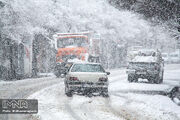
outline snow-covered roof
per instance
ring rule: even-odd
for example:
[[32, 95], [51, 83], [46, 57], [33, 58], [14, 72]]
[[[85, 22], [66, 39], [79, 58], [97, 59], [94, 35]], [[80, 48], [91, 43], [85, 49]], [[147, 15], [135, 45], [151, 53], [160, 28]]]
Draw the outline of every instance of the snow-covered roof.
[[130, 61], [133, 62], [156, 62], [157, 61], [157, 57], [149, 56], [136, 56], [135, 58]]

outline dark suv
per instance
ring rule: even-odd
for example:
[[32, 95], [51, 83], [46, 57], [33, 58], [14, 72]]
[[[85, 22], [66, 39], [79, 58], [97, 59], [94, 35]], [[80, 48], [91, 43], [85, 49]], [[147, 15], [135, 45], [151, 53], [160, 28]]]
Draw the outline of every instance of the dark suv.
[[156, 83], [158, 84], [163, 82], [164, 66], [164, 62], [161, 55], [160, 51], [156, 50], [151, 50], [153, 49], [148, 50], [142, 49], [144, 50], [139, 50], [138, 55], [136, 55], [130, 62], [129, 60], [129, 64], [127, 68], [128, 80], [130, 82], [137, 82], [138, 80], [138, 78], [146, 79], [151, 83]]

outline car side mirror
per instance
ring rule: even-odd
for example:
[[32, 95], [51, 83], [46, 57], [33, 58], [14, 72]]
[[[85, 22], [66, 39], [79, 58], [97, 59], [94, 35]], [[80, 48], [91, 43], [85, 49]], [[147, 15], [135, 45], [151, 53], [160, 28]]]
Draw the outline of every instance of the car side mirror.
[[110, 72], [106, 72], [107, 75], [110, 75]]

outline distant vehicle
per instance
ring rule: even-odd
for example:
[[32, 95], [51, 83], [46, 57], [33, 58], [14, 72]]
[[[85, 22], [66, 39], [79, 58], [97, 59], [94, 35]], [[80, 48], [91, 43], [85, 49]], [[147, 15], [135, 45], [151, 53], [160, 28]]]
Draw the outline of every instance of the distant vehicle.
[[129, 64], [127, 68], [128, 80], [130, 82], [137, 82], [138, 80], [138, 78], [146, 79], [151, 83], [156, 83], [158, 84], [163, 82], [164, 66], [164, 62], [161, 55], [160, 51], [151, 49], [141, 49], [143, 50], [139, 50], [138, 55], [134, 57], [135, 58], [130, 61], [129, 60]]
[[169, 56], [169, 62], [172, 63], [180, 63], [180, 54], [177, 52], [173, 52], [175, 53], [170, 53]]
[[92, 95], [92, 93], [98, 93], [103, 96], [106, 97], [108, 97], [108, 79], [107, 75], [111, 74], [109, 72], [105, 72], [104, 68], [98, 63], [74, 63], [66, 73], [66, 76], [64, 81], [65, 85], [65, 94], [69, 97], [70, 97], [75, 93], [81, 93], [85, 95]]
[[80, 32], [78, 33], [58, 33], [54, 35], [54, 45], [57, 51], [56, 57], [56, 61], [55, 74], [57, 77], [61, 76], [62, 72], [64, 68], [64, 63], [65, 65], [67, 61], [71, 59], [78, 59], [82, 61], [96, 62], [100, 62], [100, 57], [99, 59], [100, 53], [100, 41], [98, 37], [94, 37], [91, 32]]

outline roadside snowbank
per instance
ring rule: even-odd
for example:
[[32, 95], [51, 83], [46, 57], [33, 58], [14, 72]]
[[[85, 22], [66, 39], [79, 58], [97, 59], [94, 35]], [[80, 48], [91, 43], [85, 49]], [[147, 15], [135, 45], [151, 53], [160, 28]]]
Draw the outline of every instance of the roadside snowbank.
[[129, 93], [130, 94], [116, 94], [111, 96], [111, 106], [115, 107], [113, 108], [117, 110], [118, 110], [121, 108], [125, 110], [129, 110], [130, 114], [132, 111], [131, 118], [135, 118], [138, 120], [142, 120], [146, 119], [153, 120], [179, 120], [180, 118], [180, 108], [169, 98], [165, 96], [155, 95], [134, 94]]

